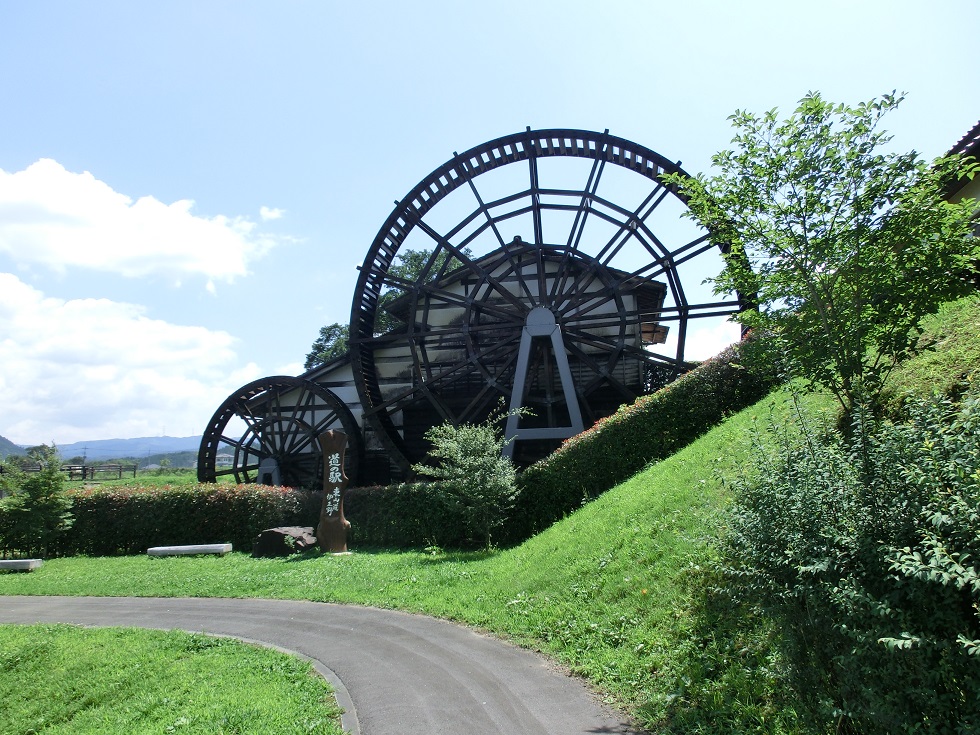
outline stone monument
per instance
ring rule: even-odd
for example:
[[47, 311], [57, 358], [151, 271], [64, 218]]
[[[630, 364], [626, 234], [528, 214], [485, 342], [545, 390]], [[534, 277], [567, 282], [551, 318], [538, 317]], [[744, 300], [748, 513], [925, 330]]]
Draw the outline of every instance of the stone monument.
[[319, 435], [318, 440], [321, 448], [324, 463], [323, 482], [323, 494], [319, 522], [316, 531], [316, 538], [323, 553], [347, 553], [347, 531], [351, 524], [345, 519], [343, 507], [344, 495], [348, 480], [344, 472], [344, 459], [347, 443], [347, 434], [341, 431], [330, 430]]

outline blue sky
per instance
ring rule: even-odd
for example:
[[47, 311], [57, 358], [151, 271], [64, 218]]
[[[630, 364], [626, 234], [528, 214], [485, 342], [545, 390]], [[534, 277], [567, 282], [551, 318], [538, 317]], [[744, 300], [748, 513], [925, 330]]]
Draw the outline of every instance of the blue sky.
[[[321, 324], [348, 320], [356, 270], [393, 203], [456, 151], [532, 126], [602, 130], [638, 142], [696, 172], [709, 170], [711, 156], [730, 142], [729, 116], [735, 109], [789, 111], [810, 89], [851, 104], [897, 89], [909, 97], [887, 121], [897, 147], [940, 156], [980, 118], [980, 96], [974, 38], [980, 7], [976, 0], [802, 3], [749, 1], [461, 2], [19, 2], [0, 0], [0, 434], [20, 444], [199, 433], [222, 399], [243, 383], [265, 375], [296, 374]], [[720, 332], [704, 336], [704, 351], [724, 340]]]

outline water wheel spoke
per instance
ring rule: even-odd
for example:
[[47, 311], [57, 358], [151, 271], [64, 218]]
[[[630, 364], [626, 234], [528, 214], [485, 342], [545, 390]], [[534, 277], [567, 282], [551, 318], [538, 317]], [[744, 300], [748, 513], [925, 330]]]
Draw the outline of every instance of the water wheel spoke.
[[491, 358], [495, 353], [512, 349], [514, 340], [510, 340], [481, 348], [473, 355], [444, 367], [436, 366], [439, 370], [432, 372], [433, 365], [428, 366], [431, 377], [424, 382], [425, 387], [413, 385], [389, 396], [370, 408], [365, 405], [365, 415], [382, 411], [402, 404], [406, 398], [415, 397], [419, 392], [457, 376], [460, 370], [476, 370], [476, 360]]
[[533, 231], [533, 241], [535, 245], [540, 246], [544, 242], [543, 233], [543, 228], [541, 216], [541, 208], [539, 178], [537, 158], [535, 151], [534, 141], [528, 138], [528, 148], [529, 154], [527, 159], [529, 170], [530, 193], [532, 209]]
[[[469, 175], [470, 170], [468, 165], [463, 161], [461, 167], [467, 174], [465, 177], [468, 185], [478, 205], [477, 213], [482, 214], [485, 218], [489, 227], [491, 227], [498, 244], [502, 247], [506, 244], [502, 236], [497, 227], [496, 222], [490, 213], [489, 209], [485, 203], [477, 188], [473, 177]], [[454, 155], [459, 161], [458, 155], [455, 151]], [[464, 221], [469, 223], [469, 217]]]
[[435, 242], [437, 246], [447, 250], [475, 275], [491, 284], [501, 297], [519, 309], [523, 308], [516, 296], [494, 279], [492, 275], [486, 272], [483, 267], [464, 253], [423, 221], [419, 219], [417, 226]]
[[[416, 294], [416, 300], [420, 296], [425, 296], [427, 300], [433, 300], [440, 301], [447, 306], [465, 308], [470, 304], [470, 300], [464, 295], [441, 286], [436, 283], [428, 283], [414, 282], [394, 277], [386, 277], [386, 281], [396, 284], [410, 294]], [[518, 319], [513, 312], [502, 307], [489, 303], [484, 308], [501, 318], [514, 321]], [[495, 288], [502, 288], [498, 283]]]
[[729, 316], [739, 313], [743, 308], [739, 301], [728, 301], [711, 302], [696, 304], [687, 304], [680, 306], [663, 307], [658, 311], [641, 314], [646, 322], [648, 317], [654, 318], [659, 321], [676, 321], [686, 319], [696, 319], [712, 317]]
[[571, 272], [570, 265], [574, 254], [578, 253], [591, 210], [591, 205], [597, 193], [598, 187], [606, 162], [601, 156], [593, 161], [587, 182], [581, 194], [573, 222], [570, 229], [565, 248], [553, 281], [552, 290], [549, 295], [552, 303], [556, 301], [559, 294], [565, 293], [567, 286], [567, 280]]
[[464, 423], [471, 423], [486, 409], [492, 400], [493, 395], [496, 391], [493, 383], [485, 383], [481, 389], [460, 413], [460, 421]]
[[615, 389], [627, 400], [633, 400], [636, 396], [636, 392], [630, 389], [609, 372], [608, 368], [602, 365], [593, 357], [572, 340], [565, 340], [565, 347], [576, 356], [582, 364], [589, 368], [597, 377], [579, 389], [582, 396], [587, 396], [594, 390], [596, 386], [604, 382], [609, 384]]
[[567, 333], [580, 343], [605, 351], [613, 351], [639, 358], [645, 362], [657, 362], [674, 366], [683, 370], [689, 369], [689, 365], [682, 360], [669, 358], [625, 342], [573, 329], [569, 329]]
[[602, 278], [602, 269], [594, 266], [582, 271], [563, 301], [559, 305], [562, 312], [567, 313], [580, 309], [586, 303], [614, 298], [623, 291], [647, 283], [653, 283], [653, 275], [665, 270], [660, 262], [649, 262], [629, 272], [619, 272], [613, 277], [606, 272], [606, 281], [597, 288], [589, 289], [594, 283]]
[[671, 260], [676, 267], [705, 253], [714, 249], [715, 245], [710, 240], [710, 235], [706, 233], [677, 248], [670, 253]]

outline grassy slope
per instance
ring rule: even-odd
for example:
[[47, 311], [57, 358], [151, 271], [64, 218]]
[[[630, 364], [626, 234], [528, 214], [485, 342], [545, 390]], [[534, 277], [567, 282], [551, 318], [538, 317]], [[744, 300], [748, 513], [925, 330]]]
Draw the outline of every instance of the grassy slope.
[[929, 317], [922, 322], [926, 329], [919, 343], [928, 348], [925, 352], [901, 365], [893, 373], [891, 383], [885, 395], [897, 404], [906, 395], [927, 395], [934, 391], [949, 395], [971, 373], [980, 370], [980, 296], [973, 296], [945, 306], [938, 314]]
[[[523, 545], [493, 554], [437, 554], [360, 551], [351, 557], [296, 557], [286, 560], [254, 560], [238, 554], [220, 559], [70, 559], [49, 561], [41, 571], [28, 575], [0, 577], [1, 594], [192, 595], [286, 597], [365, 604], [425, 612], [482, 626], [529, 646], [541, 648], [600, 686], [612, 699], [656, 729], [691, 732], [792, 732], [800, 729], [790, 703], [782, 698], [778, 683], [779, 662], [768, 655], [762, 626], [732, 625], [731, 616], [710, 607], [705, 591], [712, 581], [704, 576], [720, 532], [727, 495], [725, 479], [747, 467], [751, 438], [760, 422], [781, 421], [790, 412], [788, 392], [779, 392], [732, 418], [668, 460], [656, 464]], [[937, 378], [922, 378], [920, 372], [940, 360], [942, 376], [960, 375], [980, 365], [980, 305], [974, 300], [952, 307], [931, 322], [934, 329], [959, 335], [943, 351], [927, 354], [900, 372], [902, 383], [922, 392], [937, 386]], [[806, 397], [806, 411], [834, 413], [832, 401], [818, 395]]]

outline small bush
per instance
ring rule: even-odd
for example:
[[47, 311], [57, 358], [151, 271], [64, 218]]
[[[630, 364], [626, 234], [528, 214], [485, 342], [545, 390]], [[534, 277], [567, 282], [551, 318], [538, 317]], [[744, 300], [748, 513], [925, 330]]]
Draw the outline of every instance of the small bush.
[[911, 407], [908, 424], [875, 423], [859, 410], [846, 436], [836, 431], [816, 432], [804, 423], [796, 430], [777, 430], [775, 448], [760, 447], [755, 475], [739, 483], [726, 550], [726, 569], [735, 600], [753, 605], [776, 621], [798, 699], [829, 727], [834, 722], [842, 733], [963, 733], [980, 731], [980, 470], [980, 398], [973, 388], [959, 405], [941, 399]]
[[439, 503], [462, 520], [467, 540], [480, 542], [489, 548], [493, 532], [503, 526], [517, 498], [516, 469], [510, 458], [501, 455], [506, 443], [498, 426], [500, 415], [495, 414], [480, 424], [464, 424], [457, 426], [447, 423], [431, 427], [424, 436], [434, 444], [427, 457], [430, 464], [417, 464], [414, 471], [443, 481], [432, 490], [440, 495]]

